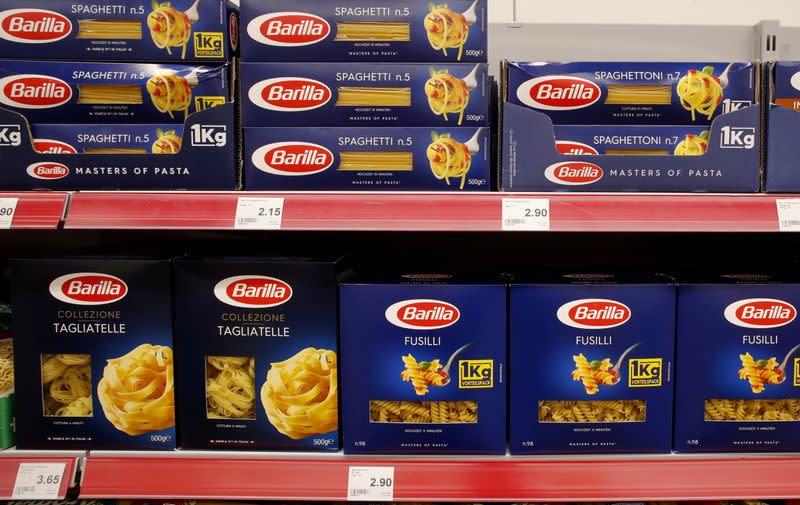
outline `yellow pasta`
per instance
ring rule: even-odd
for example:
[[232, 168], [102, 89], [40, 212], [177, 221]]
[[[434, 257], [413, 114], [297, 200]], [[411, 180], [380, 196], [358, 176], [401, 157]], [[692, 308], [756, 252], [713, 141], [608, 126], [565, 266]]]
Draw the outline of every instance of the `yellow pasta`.
[[104, 147], [102, 148], [85, 148], [84, 151], [85, 154], [146, 154], [147, 150], [144, 148], [134, 148], [130, 147], [126, 148], [112, 147]]
[[634, 105], [638, 104], [643, 105], [666, 105], [672, 103], [672, 90], [670, 85], [641, 85], [619, 84], [612, 84], [607, 86], [607, 96], [605, 102], [607, 104]]
[[705, 399], [704, 420], [709, 421], [800, 421], [800, 399]]
[[313, 435], [322, 434], [337, 429], [338, 425], [337, 357], [334, 351], [309, 347], [302, 350], [285, 361], [272, 363], [264, 384], [261, 389], [260, 397], [270, 423], [281, 433], [292, 439], [301, 439]]
[[156, 130], [157, 139], [153, 144], [151, 149], [153, 154], [175, 154], [180, 151], [182, 143], [182, 139], [176, 134], [175, 130], [169, 130], [165, 132], [160, 129]]
[[207, 375], [206, 382], [207, 418], [226, 418], [255, 419], [255, 360], [251, 357], [207, 356], [206, 369]]
[[446, 122], [448, 119], [448, 114], [459, 114], [458, 125], [462, 124], [464, 112], [469, 102], [470, 95], [470, 91], [463, 79], [458, 78], [452, 75], [445, 70], [437, 71], [431, 68], [431, 76], [425, 85], [425, 92], [428, 98], [430, 108], [434, 114], [443, 116]]
[[766, 360], [761, 360], [755, 361], [751, 354], [748, 352], [740, 356], [742, 367], [738, 372], [739, 379], [746, 380], [750, 383], [752, 392], [758, 394], [764, 391], [765, 384], [780, 384], [784, 378], [784, 372], [779, 369], [777, 360], [774, 356]]
[[471, 167], [472, 155], [466, 145], [452, 139], [449, 134], [438, 135], [435, 131], [432, 135], [432, 141], [426, 151], [432, 172], [435, 177], [440, 180], [444, 179], [447, 185], [450, 185], [450, 178], [460, 178], [459, 188], [463, 189], [466, 181], [466, 177]]
[[370, 421], [378, 423], [436, 424], [469, 423], [477, 423], [478, 419], [477, 402], [473, 401], [421, 401], [417, 402], [411, 401], [389, 401], [377, 400], [370, 402]]
[[697, 136], [699, 135], [687, 134], [686, 136], [676, 147], [674, 151], [674, 155], [683, 156], [695, 156], [702, 155], [706, 152], [708, 147], [707, 132], [704, 132], [703, 135]]
[[14, 379], [14, 368], [13, 343], [11, 339], [4, 340], [0, 340], [0, 395], [4, 395], [13, 392], [15, 386]]
[[141, 89], [139, 85], [135, 84], [78, 84], [79, 96], [77, 103], [82, 104], [139, 104], [143, 103]]
[[45, 416], [58, 416], [62, 417], [83, 416], [91, 416], [93, 412], [92, 400], [91, 363], [90, 354], [43, 354], [41, 360], [41, 372], [43, 392], [43, 411]]
[[90, 19], [82, 19], [78, 21], [79, 25], [79, 30], [76, 39], [83, 39], [125, 40], [134, 40], [142, 38], [142, 26], [140, 21], [136, 20], [112, 20]]
[[679, 80], [676, 90], [679, 98], [684, 109], [691, 111], [692, 121], [694, 121], [696, 116], [696, 112], [706, 116], [711, 119], [716, 109], [723, 99], [723, 91], [718, 77], [711, 75], [713, 71], [713, 67], [706, 67], [700, 72], [693, 70], [689, 70], [687, 74]]
[[411, 106], [411, 89], [402, 87], [360, 87], [344, 86], [338, 88], [338, 98], [335, 106], [374, 106], [378, 107], [385, 106]]
[[146, 87], [154, 105], [159, 112], [168, 113], [170, 118], [174, 118], [173, 112], [182, 110], [184, 113], [184, 121], [188, 116], [188, 110], [191, 104], [192, 90], [186, 78], [172, 74], [162, 74], [151, 77], [147, 82]]
[[430, 11], [426, 16], [424, 20], [424, 24], [431, 47], [436, 50], [441, 50], [446, 57], [447, 55], [447, 49], [458, 48], [457, 60], [461, 60], [463, 53], [463, 48], [467, 41], [469, 34], [469, 25], [463, 15], [448, 8], [446, 4], [440, 5], [430, 4]]
[[669, 150], [649, 149], [607, 149], [604, 154], [609, 155], [624, 155], [628, 156], [637, 155], [668, 155], [670, 154]]
[[599, 385], [612, 385], [619, 381], [619, 374], [614, 370], [609, 358], [589, 362], [582, 353], [572, 358], [575, 362], [576, 369], [571, 373], [573, 380], [582, 382], [587, 394], [593, 395], [599, 392]]
[[147, 432], [161, 430], [174, 426], [175, 422], [174, 395], [174, 370], [172, 349], [166, 346], [146, 344], [142, 344], [123, 356], [108, 360], [97, 388], [98, 398], [107, 419], [119, 430], [131, 435], [139, 435]]
[[410, 41], [410, 27], [408, 23], [396, 22], [337, 22], [337, 33], [334, 41], [350, 41], [354, 42], [363, 41]]
[[410, 354], [402, 357], [405, 367], [401, 374], [402, 381], [411, 382], [417, 395], [422, 396], [428, 393], [428, 386], [443, 386], [447, 378], [444, 371], [440, 370], [442, 366], [438, 358], [431, 361], [425, 361], [417, 362], [415, 358]]
[[409, 152], [340, 152], [340, 163], [337, 170], [342, 171], [413, 171], [413, 153]]
[[642, 400], [581, 401], [544, 400], [539, 402], [538, 422], [569, 423], [606, 423], [637, 422], [646, 421], [646, 402]]
[[153, 42], [159, 49], [166, 49], [168, 54], [172, 54], [171, 47], [182, 47], [181, 58], [185, 60], [186, 52], [186, 47], [191, 37], [191, 23], [186, 14], [171, 7], [169, 2], [159, 3], [155, 0], [152, 0], [153, 11], [148, 15], [147, 22]]

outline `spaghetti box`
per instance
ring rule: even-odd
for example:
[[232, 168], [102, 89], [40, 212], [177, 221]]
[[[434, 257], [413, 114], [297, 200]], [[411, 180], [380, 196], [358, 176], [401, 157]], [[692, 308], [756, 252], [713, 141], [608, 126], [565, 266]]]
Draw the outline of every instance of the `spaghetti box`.
[[380, 63], [347, 64], [337, 63], [242, 63], [241, 70], [243, 103], [242, 118], [244, 126], [432, 126], [440, 127], [487, 126], [491, 89], [486, 64], [414, 64]]
[[12, 303], [15, 333], [17, 447], [25, 449], [171, 449], [176, 448], [170, 267], [166, 260], [82, 259], [12, 260]]
[[678, 290], [676, 404], [674, 447], [676, 451], [691, 452], [798, 451], [800, 446], [800, 323], [796, 318], [800, 295], [800, 284], [783, 282], [769, 275], [752, 274], [723, 276], [710, 283], [693, 282], [680, 285]]
[[767, 192], [800, 192], [800, 174], [797, 169], [796, 161], [800, 155], [800, 145], [797, 141], [797, 133], [800, 129], [800, 95], [800, 62], [773, 62], [769, 70], [767, 80], [770, 97], [767, 113], [767, 129], [770, 133], [766, 137], [767, 147], [765, 188]]
[[30, 123], [141, 123], [184, 122], [188, 114], [228, 102], [231, 92], [228, 82], [228, 65], [214, 67], [181, 65], [27, 61], [1, 60], [0, 65], [0, 106], [24, 115]]
[[512, 454], [567, 453], [671, 452], [673, 394], [672, 375], [674, 341], [675, 285], [652, 280], [631, 280], [603, 274], [569, 274], [560, 278], [533, 283], [514, 283], [510, 290], [510, 450]]
[[654, 62], [504, 62], [504, 97], [505, 101], [547, 113], [555, 124], [709, 124], [713, 118], [721, 113], [735, 111], [755, 103], [756, 76], [755, 65], [747, 63], [711, 62], [702, 63]]
[[183, 124], [146, 125], [135, 124], [33, 124], [31, 128], [33, 147], [40, 154], [134, 154], [141, 153], [164, 154], [174, 154], [180, 151], [182, 142]]
[[343, 284], [340, 289], [340, 323], [343, 370], [342, 379], [343, 445], [345, 453], [442, 454], [504, 454], [506, 442], [506, 285], [498, 281], [483, 283], [450, 279], [446, 276], [408, 275], [393, 280], [370, 283], [359, 281]]
[[557, 149], [561, 154], [572, 155], [703, 155], [707, 149], [710, 130], [706, 127], [700, 126], [620, 125], [555, 125], [554, 129]]
[[356, 0], [347, 0], [331, 3], [314, 0], [252, 0], [242, 4], [243, 27], [242, 56], [245, 61], [342, 61], [455, 62], [487, 62], [487, 9], [489, 0], [453, 0], [440, 4], [423, 0], [374, 0], [367, 5]]
[[409, 127], [363, 128], [244, 128], [246, 187], [251, 190], [269, 189], [328, 190], [450, 190], [454, 191], [489, 190], [491, 177], [491, 139], [488, 127], [422, 128]]
[[181, 447], [196, 449], [339, 450], [337, 328], [337, 284], [339, 269], [335, 261], [294, 259], [240, 258], [177, 260], [175, 266], [176, 316], [176, 341], [182, 353], [179, 362], [179, 398]]
[[235, 54], [238, 41], [238, 8], [232, 3], [221, 0], [173, 0], [161, 2], [157, 0], [128, 0], [114, 4], [99, 0], [83, 0], [79, 3], [69, 0], [28, 0], [23, 5], [13, 0], [0, 0], [0, 58], [114, 61], [226, 62]]

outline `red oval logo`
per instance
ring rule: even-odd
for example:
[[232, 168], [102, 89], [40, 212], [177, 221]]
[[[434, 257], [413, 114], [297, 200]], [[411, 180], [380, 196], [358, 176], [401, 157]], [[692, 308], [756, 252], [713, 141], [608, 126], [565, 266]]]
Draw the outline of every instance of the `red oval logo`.
[[72, 22], [65, 16], [56, 12], [40, 9], [13, 9], [0, 12], [0, 38], [14, 42], [31, 44], [55, 42], [68, 36], [72, 29]]
[[297, 112], [311, 110], [325, 105], [332, 97], [332, 90], [323, 83], [312, 79], [283, 77], [264, 80], [251, 87], [248, 93], [249, 100], [256, 105], [266, 109], [284, 112]]
[[56, 107], [66, 103], [72, 98], [72, 89], [67, 83], [57, 78], [45, 75], [23, 74], [0, 78], [0, 103], [16, 108], [33, 109], [39, 109]]
[[570, 155], [595, 155], [599, 154], [597, 150], [591, 146], [579, 142], [569, 141], [556, 141], [556, 148], [561, 154]]
[[627, 322], [631, 316], [631, 310], [627, 305], [613, 300], [603, 299], [584, 299], [568, 302], [559, 308], [556, 315], [561, 322], [571, 327], [587, 329], [603, 329], [619, 326]]
[[55, 162], [40, 162], [29, 165], [26, 170], [29, 176], [39, 179], [48, 180], [53, 180], [65, 178], [69, 173], [69, 168], [65, 165]]
[[793, 305], [782, 300], [763, 298], [755, 298], [737, 301], [727, 306], [724, 312], [725, 318], [734, 325], [749, 328], [771, 328], [783, 326], [793, 321], [797, 315], [797, 311]]
[[386, 309], [385, 316], [389, 322], [396, 326], [407, 329], [428, 330], [444, 328], [457, 322], [460, 317], [460, 312], [458, 308], [450, 303], [438, 300], [422, 299], [404, 300], [393, 304]]
[[58, 140], [48, 139], [33, 139], [33, 146], [34, 150], [42, 154], [77, 154], [77, 149], [66, 143]]
[[528, 80], [517, 88], [517, 98], [524, 104], [534, 108], [545, 110], [572, 110], [587, 107], [598, 101], [601, 95], [601, 88], [593, 82], [585, 79], [569, 76], [546, 76]]
[[254, 275], [244, 275], [226, 278], [217, 283], [214, 289], [214, 294], [217, 299], [229, 305], [246, 308], [266, 308], [280, 305], [288, 301], [293, 296], [293, 290], [289, 284], [279, 279], [271, 277]]
[[99, 305], [111, 303], [120, 300], [127, 294], [128, 290], [126, 283], [117, 277], [102, 273], [87, 272], [69, 274], [59, 277], [52, 281], [49, 288], [51, 295], [62, 302], [80, 305]]
[[260, 147], [254, 152], [251, 158], [252, 163], [260, 170], [277, 175], [290, 176], [303, 176], [319, 173], [329, 168], [334, 163], [334, 157], [332, 152], [324, 147], [316, 144], [300, 142], [279, 142]]
[[595, 164], [581, 161], [571, 161], [558, 163], [551, 165], [545, 169], [544, 176], [551, 182], [561, 185], [584, 185], [591, 184], [600, 180], [603, 176], [603, 172], [602, 168]]
[[275, 12], [256, 17], [248, 24], [247, 31], [250, 38], [262, 44], [283, 47], [292, 47], [310, 45], [324, 40], [331, 32], [330, 24], [324, 19], [316, 15], [299, 12]]

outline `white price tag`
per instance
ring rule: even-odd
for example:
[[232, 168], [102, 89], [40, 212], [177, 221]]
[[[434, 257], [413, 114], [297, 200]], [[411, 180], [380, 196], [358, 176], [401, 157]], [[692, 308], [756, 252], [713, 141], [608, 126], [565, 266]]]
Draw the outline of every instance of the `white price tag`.
[[356, 466], [351, 466], [349, 469], [347, 499], [349, 501], [394, 501], [394, 467], [390, 466], [378, 467]]
[[780, 232], [793, 232], [800, 231], [800, 198], [796, 199], [776, 199], [777, 213], [779, 228]]
[[0, 198], [0, 229], [10, 229], [13, 219], [18, 201], [18, 198]]
[[502, 203], [502, 231], [550, 231], [550, 214], [549, 199], [515, 198], [503, 198]]
[[20, 463], [11, 498], [16, 499], [53, 500], [59, 499], [59, 491], [65, 470], [66, 464], [62, 462], [60, 463]]
[[269, 230], [277, 230], [281, 229], [284, 202], [284, 198], [241, 197], [239, 197], [235, 217], [234, 229]]

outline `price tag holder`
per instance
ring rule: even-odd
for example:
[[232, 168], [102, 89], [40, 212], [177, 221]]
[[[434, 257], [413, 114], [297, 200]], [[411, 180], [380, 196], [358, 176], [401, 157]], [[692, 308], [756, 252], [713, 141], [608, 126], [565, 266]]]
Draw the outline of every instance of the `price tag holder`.
[[782, 232], [796, 232], [800, 231], [800, 198], [796, 199], [776, 199], [777, 214], [779, 229]]
[[0, 198], [0, 229], [10, 229], [16, 209], [18, 198]]
[[67, 463], [60, 463], [20, 463], [11, 498], [16, 499], [53, 500], [59, 499], [59, 492]]
[[347, 496], [347, 501], [394, 501], [394, 472], [395, 468], [392, 466], [372, 467], [368, 466], [350, 466], [349, 470]]
[[550, 231], [550, 212], [549, 199], [517, 198], [502, 198], [502, 231]]
[[239, 197], [236, 210], [234, 229], [253, 230], [277, 230], [281, 229], [283, 212], [284, 198], [246, 197]]

